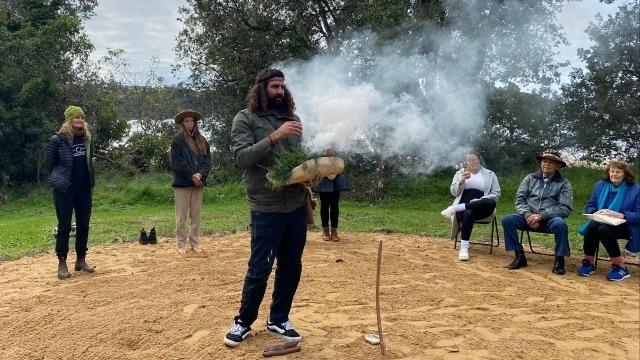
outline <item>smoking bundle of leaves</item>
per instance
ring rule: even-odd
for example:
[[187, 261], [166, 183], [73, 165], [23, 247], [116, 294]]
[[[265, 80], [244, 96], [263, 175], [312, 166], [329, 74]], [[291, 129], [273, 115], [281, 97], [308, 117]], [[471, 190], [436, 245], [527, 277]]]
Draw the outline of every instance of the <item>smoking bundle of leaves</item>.
[[304, 163], [304, 162], [312, 157], [304, 147], [293, 147], [288, 149], [289, 151], [281, 157], [278, 158], [269, 168], [267, 185], [271, 190], [278, 191], [282, 189], [289, 178], [293, 169], [298, 166]]

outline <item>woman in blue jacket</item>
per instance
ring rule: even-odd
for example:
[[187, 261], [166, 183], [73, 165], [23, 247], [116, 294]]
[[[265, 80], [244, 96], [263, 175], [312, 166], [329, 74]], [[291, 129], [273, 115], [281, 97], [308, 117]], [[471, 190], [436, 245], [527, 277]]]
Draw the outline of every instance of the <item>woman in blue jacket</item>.
[[82, 109], [76, 106], [69, 106], [64, 113], [65, 120], [58, 133], [51, 137], [47, 147], [44, 171], [50, 174], [48, 179], [49, 185], [53, 187], [53, 197], [58, 222], [56, 237], [56, 253], [59, 259], [58, 270], [58, 278], [62, 280], [70, 277], [66, 261], [69, 248], [69, 237], [71, 230], [71, 221], [74, 210], [76, 221], [76, 238], [75, 247], [77, 258], [75, 265], [75, 271], [94, 272], [94, 267], [87, 264], [86, 260], [89, 226], [92, 203], [92, 189], [95, 183], [94, 173], [91, 160], [91, 134], [85, 120], [85, 115]]
[[625, 264], [617, 239], [629, 239], [626, 248], [629, 252], [640, 252], [640, 185], [633, 183], [634, 175], [626, 163], [619, 161], [610, 161], [607, 166], [602, 180], [598, 181], [594, 187], [591, 197], [586, 207], [585, 214], [600, 214], [619, 219], [624, 219], [625, 223], [615, 226], [598, 222], [592, 220], [580, 227], [579, 231], [584, 237], [584, 258], [577, 274], [581, 276], [589, 276], [595, 272], [594, 263], [596, 251], [601, 241], [609, 255], [612, 265], [612, 269], [607, 276], [608, 280], [615, 281], [621, 281], [631, 276]]
[[[176, 115], [175, 122], [180, 127], [180, 131], [173, 139], [171, 146], [171, 166], [173, 174], [172, 188], [174, 188], [176, 217], [176, 235], [179, 254], [184, 255], [187, 235], [192, 251], [201, 252], [199, 245], [200, 213], [203, 200], [203, 187], [207, 184], [206, 180], [211, 167], [210, 148], [208, 143], [198, 130], [197, 121], [201, 119], [202, 115], [196, 111], [187, 108]], [[188, 216], [190, 221], [188, 235], [184, 232]]]

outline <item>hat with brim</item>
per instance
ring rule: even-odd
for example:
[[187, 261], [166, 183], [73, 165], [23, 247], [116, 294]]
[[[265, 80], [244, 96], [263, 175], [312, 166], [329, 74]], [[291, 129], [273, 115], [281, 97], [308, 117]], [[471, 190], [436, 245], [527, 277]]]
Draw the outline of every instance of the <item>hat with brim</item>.
[[175, 123], [178, 124], [182, 124], [182, 121], [187, 117], [191, 117], [196, 121], [200, 120], [203, 116], [198, 112], [194, 110], [190, 109], [186, 109], [184, 110], [183, 110], [175, 116]]
[[551, 150], [545, 150], [540, 154], [536, 156], [536, 160], [540, 161], [544, 159], [547, 159], [555, 161], [561, 164], [561, 167], [566, 167], [567, 165], [565, 161], [563, 161], [560, 155], [557, 151]]

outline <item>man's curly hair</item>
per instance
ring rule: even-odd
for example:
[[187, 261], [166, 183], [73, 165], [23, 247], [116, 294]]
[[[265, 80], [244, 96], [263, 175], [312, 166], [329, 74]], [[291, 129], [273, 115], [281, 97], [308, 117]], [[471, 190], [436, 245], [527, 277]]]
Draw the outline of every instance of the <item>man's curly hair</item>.
[[[247, 108], [253, 111], [267, 111], [268, 105], [267, 85], [272, 78], [279, 77], [284, 78], [284, 74], [279, 69], [267, 69], [260, 72], [257, 76], [254, 84], [247, 94]], [[289, 116], [293, 116], [295, 109], [295, 103], [291, 93], [285, 85], [284, 87], [284, 99], [283, 99], [285, 106], [282, 110], [285, 115]]]

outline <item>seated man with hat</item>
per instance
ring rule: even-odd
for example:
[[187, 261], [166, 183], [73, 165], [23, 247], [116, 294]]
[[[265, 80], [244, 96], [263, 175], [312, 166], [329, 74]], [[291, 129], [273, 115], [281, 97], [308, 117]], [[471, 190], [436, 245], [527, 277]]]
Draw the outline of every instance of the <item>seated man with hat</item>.
[[536, 157], [540, 164], [540, 170], [526, 176], [521, 183], [516, 194], [515, 204], [517, 213], [505, 216], [502, 221], [504, 233], [506, 251], [515, 251], [515, 258], [507, 267], [512, 270], [527, 266], [527, 262], [522, 245], [518, 239], [517, 230], [529, 230], [549, 233], [553, 233], [555, 238], [555, 260], [552, 272], [558, 275], [565, 274], [564, 257], [570, 255], [568, 239], [568, 228], [564, 219], [569, 216], [572, 210], [573, 202], [572, 188], [570, 182], [560, 174], [559, 169], [566, 166], [559, 153], [553, 150], [546, 150]]

